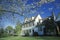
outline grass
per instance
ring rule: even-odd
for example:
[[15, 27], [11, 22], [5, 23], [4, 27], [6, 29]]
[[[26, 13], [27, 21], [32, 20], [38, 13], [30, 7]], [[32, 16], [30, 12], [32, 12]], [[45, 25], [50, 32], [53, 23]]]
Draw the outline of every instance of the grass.
[[49, 36], [37, 37], [26, 37], [14, 36], [16, 37], [12, 36], [10, 37], [0, 38], [0, 40], [60, 40], [60, 37], [53, 37]]

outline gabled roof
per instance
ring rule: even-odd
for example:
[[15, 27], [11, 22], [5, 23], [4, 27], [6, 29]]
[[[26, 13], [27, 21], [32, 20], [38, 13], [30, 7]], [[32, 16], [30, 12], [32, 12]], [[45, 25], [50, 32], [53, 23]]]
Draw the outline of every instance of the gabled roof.
[[34, 19], [35, 20], [38, 16], [42, 19], [40, 15], [41, 14], [37, 14]]
[[35, 21], [36, 18], [39, 17], [40, 17], [41, 20], [41, 16], [39, 14], [35, 16], [33, 20], [31, 18], [33, 17], [27, 19], [31, 19], [29, 21], [22, 23], [25, 24]]

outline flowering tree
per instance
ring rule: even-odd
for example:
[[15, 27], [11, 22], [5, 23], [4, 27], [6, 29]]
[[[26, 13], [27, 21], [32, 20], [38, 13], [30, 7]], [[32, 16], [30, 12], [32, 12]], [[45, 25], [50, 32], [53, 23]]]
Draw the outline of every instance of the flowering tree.
[[31, 2], [31, 4], [26, 3], [30, 0], [7, 0], [9, 1], [5, 0], [6, 1], [1, 0], [0, 2], [1, 2], [0, 8], [0, 12], [3, 12], [1, 11], [5, 12], [9, 12], [16, 13], [22, 15], [22, 14], [31, 12], [32, 8], [34, 8], [34, 10], [37, 10], [39, 6], [40, 7], [42, 4], [47, 3], [54, 2], [56, 0], [38, 0], [40, 1], [33, 0], [33, 2]]
[[[31, 1], [29, 5], [28, 2], [30, 0], [0, 0], [0, 4], [1, 2], [0, 7], [0, 23], [1, 21], [3, 16], [8, 19], [9, 19], [9, 16], [11, 16], [11, 21], [14, 21], [16, 17], [15, 14], [26, 17], [30, 14], [32, 14], [36, 13], [40, 6], [46, 3], [54, 2], [56, 0], [37, 0], [39, 1], [35, 0], [32, 0], [32, 3]], [[42, 11], [42, 13], [43, 13], [43, 12]]]

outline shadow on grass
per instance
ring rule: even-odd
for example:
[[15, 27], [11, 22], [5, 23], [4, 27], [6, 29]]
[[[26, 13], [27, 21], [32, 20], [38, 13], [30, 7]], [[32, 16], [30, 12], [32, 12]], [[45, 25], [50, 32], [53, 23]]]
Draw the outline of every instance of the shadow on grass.
[[48, 40], [60, 40], [60, 37], [58, 36], [40, 36], [38, 37], [34, 37], [37, 39]]
[[54, 36], [34, 36], [32, 37], [28, 36], [24, 37], [18, 36], [12, 36], [10, 37], [0, 38], [0, 40], [60, 40], [60, 37]]

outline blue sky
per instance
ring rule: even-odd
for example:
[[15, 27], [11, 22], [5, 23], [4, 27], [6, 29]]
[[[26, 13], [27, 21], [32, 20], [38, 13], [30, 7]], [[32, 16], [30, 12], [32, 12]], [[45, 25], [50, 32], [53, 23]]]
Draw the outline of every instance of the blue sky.
[[[45, 17], [51, 16], [51, 13], [54, 12], [56, 16], [57, 16], [60, 11], [60, 0], [56, 0], [53, 2], [45, 3], [41, 5], [37, 6], [38, 5], [34, 4], [35, 1], [35, 3], [40, 1], [42, 0], [28, 0], [26, 3], [25, 0], [23, 0], [23, 2], [26, 6], [24, 7], [26, 7], [24, 11], [23, 12], [25, 16], [29, 17], [36, 16], [38, 14], [40, 14], [42, 18], [47, 18]], [[6, 26], [10, 25], [15, 27], [17, 21], [20, 21], [22, 23], [24, 20], [24, 16], [18, 15], [19, 14], [14, 14], [15, 19], [13, 21], [13, 18], [11, 14], [13, 13], [10, 12], [4, 12], [7, 13], [2, 15], [2, 20], [0, 19], [1, 22], [0, 25], [2, 25], [6, 27]], [[21, 4], [17, 3], [20, 1], [16, 1], [18, 0], [12, 2], [8, 0], [9, 1], [5, 0], [0, 0], [0, 5], [3, 9], [11, 11], [9, 10], [13, 10], [13, 7], [15, 11], [19, 13], [21, 13], [21, 6], [20, 8]], [[32, 8], [30, 8], [30, 4], [31, 5], [35, 6]], [[11, 5], [13, 4], [14, 4], [12, 8]], [[27, 12], [28, 11], [30, 12]], [[6, 17], [7, 17], [7, 18], [6, 19]]]

